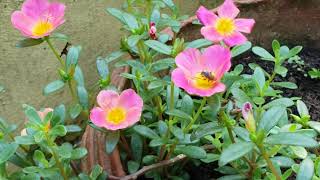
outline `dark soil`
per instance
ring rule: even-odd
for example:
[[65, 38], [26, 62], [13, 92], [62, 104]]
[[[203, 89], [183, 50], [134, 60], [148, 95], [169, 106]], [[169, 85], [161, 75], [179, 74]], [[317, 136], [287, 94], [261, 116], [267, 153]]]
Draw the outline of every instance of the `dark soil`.
[[[289, 89], [280, 89], [284, 91], [283, 96], [288, 97], [302, 97], [302, 99], [308, 107], [312, 120], [316, 121], [320, 121], [320, 80], [312, 79], [307, 75], [308, 71], [312, 68], [320, 68], [320, 51], [315, 49], [308, 48], [304, 48], [300, 54], [299, 53], [300, 59], [304, 61], [304, 65], [300, 67], [300, 70], [292, 64], [286, 62], [285, 66], [288, 70], [287, 76], [284, 78], [277, 76], [274, 81], [289, 81], [298, 84], [298, 89], [293, 90]], [[273, 66], [271, 62], [262, 61], [257, 56], [252, 53], [246, 53], [240, 57], [233, 60], [234, 66], [238, 64], [243, 64], [245, 68], [245, 73], [253, 74], [253, 72], [248, 66], [249, 63], [256, 63], [269, 72], [273, 72], [272, 71]]]

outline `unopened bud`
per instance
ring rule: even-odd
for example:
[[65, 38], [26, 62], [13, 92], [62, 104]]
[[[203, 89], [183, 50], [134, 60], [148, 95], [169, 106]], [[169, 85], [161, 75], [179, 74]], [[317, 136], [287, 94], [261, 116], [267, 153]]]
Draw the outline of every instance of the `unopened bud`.
[[150, 38], [154, 40], [157, 39], [157, 35], [156, 34], [157, 30], [154, 22], [151, 22], [150, 25], [149, 34]]
[[252, 105], [248, 102], [247, 102], [243, 104], [242, 111], [242, 115], [245, 121], [245, 125], [248, 131], [253, 133], [254, 132], [256, 131], [256, 126], [254, 118], [252, 109]]

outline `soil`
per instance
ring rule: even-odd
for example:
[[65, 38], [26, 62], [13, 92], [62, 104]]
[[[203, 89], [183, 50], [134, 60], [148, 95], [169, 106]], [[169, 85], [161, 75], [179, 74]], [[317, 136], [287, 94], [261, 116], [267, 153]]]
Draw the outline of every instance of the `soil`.
[[[312, 79], [307, 75], [308, 71], [312, 68], [320, 68], [320, 51], [316, 49], [305, 47], [299, 55], [302, 61], [304, 61], [304, 65], [299, 69], [292, 64], [287, 62], [283, 65], [288, 69], [287, 77], [283, 78], [279, 76], [275, 77], [275, 82], [280, 81], [289, 81], [297, 84], [298, 88], [294, 90], [288, 89], [280, 89], [284, 91], [283, 96], [288, 97], [301, 97], [303, 101], [307, 106], [309, 110], [312, 120], [316, 121], [320, 121], [320, 80]], [[248, 66], [249, 63], [256, 63], [269, 72], [271, 72], [273, 67], [271, 63], [264, 61], [260, 60], [257, 56], [252, 53], [247, 53], [233, 60], [234, 66], [238, 64], [243, 64], [245, 68], [244, 73], [252, 74], [252, 70]], [[297, 111], [294, 109], [294, 114]]]

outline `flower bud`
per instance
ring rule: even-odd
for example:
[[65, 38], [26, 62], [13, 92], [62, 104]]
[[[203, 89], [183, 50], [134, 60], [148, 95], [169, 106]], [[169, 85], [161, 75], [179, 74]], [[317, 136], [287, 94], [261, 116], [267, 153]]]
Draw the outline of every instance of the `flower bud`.
[[157, 30], [154, 22], [151, 22], [150, 24], [149, 35], [151, 39], [156, 40], [157, 39], [157, 35], [156, 34]]
[[245, 125], [248, 131], [252, 133], [256, 131], [256, 126], [254, 118], [252, 109], [252, 105], [248, 102], [244, 103], [244, 104], [242, 108], [242, 115], [245, 121]]

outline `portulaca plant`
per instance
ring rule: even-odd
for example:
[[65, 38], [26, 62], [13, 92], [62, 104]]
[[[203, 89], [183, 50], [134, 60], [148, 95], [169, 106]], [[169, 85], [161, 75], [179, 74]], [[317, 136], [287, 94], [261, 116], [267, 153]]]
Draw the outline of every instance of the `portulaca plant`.
[[[66, 47], [61, 55], [54, 45], [55, 41], [69, 41], [68, 36], [53, 32], [64, 23], [65, 4], [45, 0], [26, 0], [23, 4], [21, 10], [13, 13], [11, 19], [14, 28], [18, 29], [25, 38], [16, 45], [21, 48], [33, 46], [46, 42], [59, 63], [58, 72], [58, 79], [45, 86], [42, 93], [47, 96], [67, 86], [72, 98], [72, 105], [66, 106], [62, 104], [53, 108], [36, 109], [28, 105], [23, 105], [27, 121], [19, 136], [14, 136], [17, 126], [0, 119], [0, 179], [135, 179], [140, 176], [156, 179], [192, 179], [185, 165], [189, 164], [196, 169], [205, 164], [212, 164], [212, 172], [217, 174], [218, 179], [274, 179], [279, 180], [291, 178], [303, 180], [320, 178], [319, 145], [317, 141], [320, 131], [320, 123], [310, 118], [307, 105], [298, 97], [287, 97], [283, 92], [283, 88], [296, 89], [297, 85], [291, 82], [279, 81], [278, 75], [285, 79], [287, 72], [284, 62], [301, 51], [301, 46], [290, 48], [274, 40], [271, 53], [261, 47], [251, 45], [245, 35], [251, 32], [255, 23], [253, 19], [237, 18], [239, 10], [232, 0], [225, 0], [216, 13], [201, 6], [196, 13], [203, 37], [187, 43], [179, 34], [181, 27], [180, 22], [189, 17], [181, 15], [176, 5], [170, 0], [153, 1], [151, 0], [127, 1], [123, 10], [107, 7], [107, 12], [119, 20], [123, 25], [126, 36], [121, 39], [121, 47], [119, 51], [110, 53], [106, 58], [98, 57], [96, 65], [99, 76], [98, 87], [87, 87], [84, 81], [84, 75], [78, 63], [81, 46]], [[106, 154], [111, 154], [119, 144], [121, 163], [118, 168], [123, 168], [125, 172], [121, 177], [105, 170], [101, 164], [94, 167], [91, 172], [82, 172], [77, 163], [92, 150], [79, 146], [79, 140], [87, 125], [107, 134]], [[111, 75], [109, 65], [117, 60], [115, 67], [129, 66], [131, 71], [120, 74], [132, 84], [129, 89], [118, 89], [110, 84]], [[269, 72], [253, 62], [247, 66], [234, 64], [232, 59], [251, 49], [262, 61], [266, 61], [275, 68]], [[122, 60], [123, 54], [129, 54], [130, 60]], [[10, 164], [19, 167], [12, 171]], [[167, 14], [162, 12], [162, 8], [167, 8]], [[168, 34], [168, 27], [173, 32]], [[252, 70], [243, 72], [244, 68]]]

